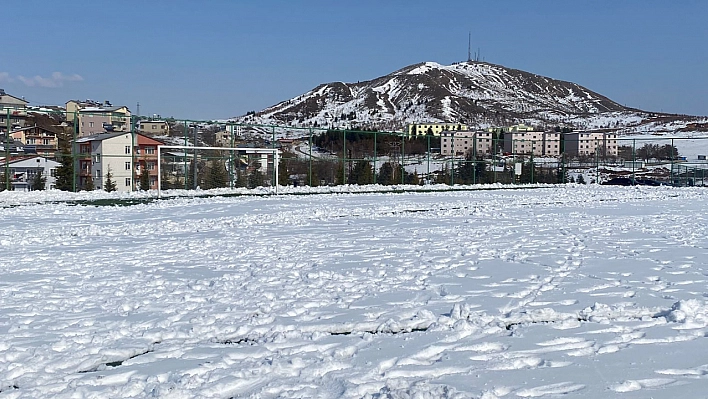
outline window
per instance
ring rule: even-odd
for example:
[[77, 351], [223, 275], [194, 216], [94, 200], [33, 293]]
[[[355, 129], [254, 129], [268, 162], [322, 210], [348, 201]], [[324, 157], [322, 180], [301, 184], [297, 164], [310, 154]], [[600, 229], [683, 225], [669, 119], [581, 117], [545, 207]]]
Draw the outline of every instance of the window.
[[131, 154], [131, 147], [129, 146], [125, 146], [125, 154]]
[[101, 171], [100, 169], [96, 169], [95, 177], [97, 178], [101, 178]]
[[43, 139], [43, 145], [50, 145], [50, 139]]
[[155, 170], [155, 166], [156, 166], [155, 162], [148, 162], [147, 165], [147, 170], [151, 170], [149, 171]]
[[125, 170], [129, 170], [127, 171], [131, 170], [131, 162], [125, 162]]
[[131, 178], [125, 178], [125, 185], [126, 187], [130, 187], [131, 185]]
[[95, 154], [93, 158], [94, 158], [93, 161], [96, 165], [96, 163], [100, 163], [101, 161], [101, 155], [99, 154]]
[[51, 177], [55, 177], [56, 175], [56, 169], [50, 169], [50, 175]]
[[92, 121], [89, 122], [89, 126], [90, 128], [94, 127], [94, 122]]
[[145, 153], [149, 155], [151, 155], [155, 154], [155, 148], [153, 147], [146, 147], [145, 149]]

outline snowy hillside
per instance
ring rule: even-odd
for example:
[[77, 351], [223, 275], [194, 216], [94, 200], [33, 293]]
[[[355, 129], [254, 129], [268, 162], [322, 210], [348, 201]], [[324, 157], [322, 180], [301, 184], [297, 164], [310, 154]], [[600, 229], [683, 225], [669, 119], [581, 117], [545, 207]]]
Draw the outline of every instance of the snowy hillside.
[[256, 113], [236, 118], [239, 122], [280, 125], [352, 128], [356, 127], [401, 130], [409, 123], [442, 122], [464, 123], [472, 127], [504, 126], [519, 123], [535, 126], [555, 126], [560, 125], [583, 129], [600, 128], [622, 129], [624, 133], [676, 130], [691, 123], [708, 121], [691, 117], [650, 113], [625, 107], [601, 95], [579, 85], [484, 62], [468, 61], [446, 66], [432, 62], [413, 65], [376, 79], [357, 83], [338, 82], [323, 84], [304, 94]]
[[38, 199], [33, 193], [3, 193], [0, 223], [0, 398], [508, 398], [696, 398], [708, 388], [708, 361], [705, 355], [708, 320], [706, 190], [700, 188], [568, 186], [537, 189], [393, 194], [386, 193], [256, 197], [177, 198], [132, 206], [87, 206], [63, 203], [31, 204]]

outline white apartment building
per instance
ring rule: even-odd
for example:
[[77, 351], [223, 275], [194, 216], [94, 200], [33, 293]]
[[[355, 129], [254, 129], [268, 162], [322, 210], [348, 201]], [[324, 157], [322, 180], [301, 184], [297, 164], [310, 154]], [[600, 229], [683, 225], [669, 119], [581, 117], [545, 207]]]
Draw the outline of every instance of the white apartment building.
[[440, 133], [441, 141], [441, 154], [447, 156], [463, 156], [471, 151], [475, 152], [477, 156], [483, 156], [493, 153], [494, 143], [494, 133], [486, 131], [444, 131]]
[[86, 186], [89, 176], [93, 182], [94, 188], [99, 190], [105, 188], [106, 176], [110, 170], [112, 181], [116, 183], [116, 191], [128, 192], [132, 191], [133, 181], [133, 165], [132, 161], [133, 141], [130, 133], [119, 132], [117, 133], [107, 133], [94, 135], [77, 139], [75, 145], [77, 146], [79, 167], [78, 185], [81, 189]]
[[595, 155], [597, 150], [597, 155], [602, 156], [618, 156], [618, 150], [617, 133], [595, 132], [574, 132], [564, 134], [564, 140], [565, 152], [570, 155]]
[[527, 131], [511, 131], [504, 133], [504, 151], [508, 153], [522, 155], [545, 156], [556, 156], [560, 155], [561, 149], [561, 133], [555, 132]]

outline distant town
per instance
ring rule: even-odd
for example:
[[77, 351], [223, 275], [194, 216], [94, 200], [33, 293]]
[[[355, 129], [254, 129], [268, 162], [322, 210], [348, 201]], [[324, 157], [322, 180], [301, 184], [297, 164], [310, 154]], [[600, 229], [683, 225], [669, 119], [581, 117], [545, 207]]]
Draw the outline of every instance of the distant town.
[[[455, 122], [410, 123], [393, 132], [350, 130], [338, 128], [250, 125], [235, 121], [193, 121], [132, 114], [128, 106], [105, 101], [69, 100], [63, 106], [32, 106], [20, 95], [14, 95], [0, 90], [0, 190], [31, 191], [56, 189], [70, 191], [91, 190], [128, 191], [183, 188], [255, 187], [265, 185], [408, 184], [561, 183], [599, 183], [625, 177], [632, 184], [648, 180], [661, 184], [703, 184], [703, 167], [681, 167], [682, 158], [671, 141], [661, 145], [622, 142], [611, 128], [580, 132], [563, 126], [546, 129], [520, 124], [477, 129]], [[278, 156], [252, 150], [258, 148], [277, 149]], [[200, 147], [198, 152], [183, 147]], [[705, 162], [705, 155], [696, 160]]]

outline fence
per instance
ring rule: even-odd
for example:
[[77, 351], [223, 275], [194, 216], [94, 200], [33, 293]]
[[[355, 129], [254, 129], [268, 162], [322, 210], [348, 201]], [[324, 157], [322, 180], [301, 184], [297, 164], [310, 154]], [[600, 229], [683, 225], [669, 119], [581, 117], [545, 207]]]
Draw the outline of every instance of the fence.
[[[627, 177], [632, 182], [647, 180], [680, 186], [705, 184], [707, 138], [618, 137], [612, 132], [510, 132], [501, 130], [480, 132], [445, 131], [435, 135], [410, 135], [402, 132], [366, 131], [330, 126], [299, 127], [191, 120], [155, 120], [132, 115], [125, 109], [92, 110], [19, 112], [7, 109], [0, 113], [0, 122], [5, 124], [0, 151], [4, 152], [0, 189], [28, 189], [57, 188], [70, 191], [99, 189], [125, 191], [164, 188], [182, 189], [287, 185], [392, 184], [450, 184], [600, 183], [615, 177]], [[279, 149], [279, 160], [233, 150], [205, 149], [200, 152], [189, 150], [196, 145], [205, 147], [256, 148]], [[21, 122], [41, 117], [65, 124], [60, 128], [21, 127]], [[183, 146], [158, 156], [157, 146]]]

